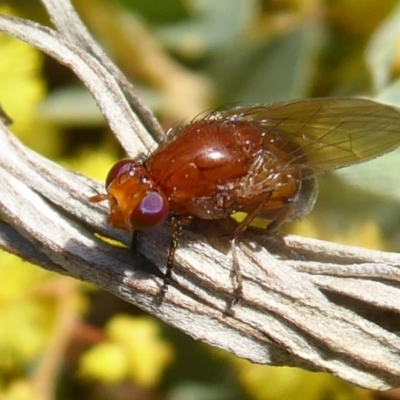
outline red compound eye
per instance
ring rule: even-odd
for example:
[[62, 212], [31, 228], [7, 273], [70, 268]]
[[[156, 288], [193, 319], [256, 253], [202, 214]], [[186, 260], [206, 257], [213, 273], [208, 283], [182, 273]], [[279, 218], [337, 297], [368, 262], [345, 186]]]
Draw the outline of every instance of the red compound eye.
[[157, 192], [153, 191], [149, 191], [134, 210], [131, 214], [130, 219], [133, 229], [144, 230], [152, 227], [162, 222], [167, 216], [169, 211], [168, 202], [162, 195]]
[[106, 189], [110, 185], [112, 181], [122, 174], [126, 172], [128, 172], [138, 167], [138, 165], [136, 161], [131, 159], [125, 159], [116, 163], [110, 170], [106, 178], [105, 185], [106, 183]]

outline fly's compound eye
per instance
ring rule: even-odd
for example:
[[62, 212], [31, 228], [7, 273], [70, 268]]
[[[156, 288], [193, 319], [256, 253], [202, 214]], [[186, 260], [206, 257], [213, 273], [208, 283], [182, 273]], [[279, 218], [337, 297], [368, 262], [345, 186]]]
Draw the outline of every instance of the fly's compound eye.
[[133, 171], [136, 167], [137, 169], [138, 165], [136, 161], [132, 159], [125, 159], [116, 163], [110, 170], [107, 175], [105, 183], [107, 189], [111, 182], [113, 181], [122, 174], [128, 172]]
[[148, 191], [138, 205], [131, 214], [130, 219], [131, 224], [134, 229], [140, 230], [144, 230], [152, 227], [160, 223], [167, 217], [169, 210], [167, 201], [164, 196], [154, 191]]

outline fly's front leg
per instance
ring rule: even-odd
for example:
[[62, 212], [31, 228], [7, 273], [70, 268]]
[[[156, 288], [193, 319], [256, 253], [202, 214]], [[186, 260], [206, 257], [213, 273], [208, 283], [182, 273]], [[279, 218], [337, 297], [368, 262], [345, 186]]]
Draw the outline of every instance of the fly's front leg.
[[138, 250], [138, 231], [133, 231], [132, 234], [131, 239], [131, 243], [130, 248], [133, 255], [136, 255]]
[[171, 239], [168, 257], [167, 261], [166, 270], [161, 288], [158, 297], [159, 302], [161, 303], [164, 297], [168, 290], [168, 288], [172, 280], [172, 272], [174, 264], [175, 253], [179, 243], [179, 239], [181, 235], [182, 231], [182, 227], [183, 225], [181, 221], [178, 217], [174, 216], [171, 219]]

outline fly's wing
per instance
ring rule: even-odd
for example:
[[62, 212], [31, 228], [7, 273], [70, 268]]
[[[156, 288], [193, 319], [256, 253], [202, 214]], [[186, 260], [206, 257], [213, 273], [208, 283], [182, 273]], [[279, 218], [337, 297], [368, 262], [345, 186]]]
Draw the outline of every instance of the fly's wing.
[[266, 132], [271, 131], [277, 132], [288, 144], [288, 148], [292, 149], [288, 155], [287, 162], [288, 169], [295, 166], [309, 176], [347, 166], [368, 160], [384, 154], [400, 146], [400, 110], [388, 105], [381, 104], [367, 99], [347, 98], [314, 98], [289, 102], [245, 107], [238, 107], [230, 110], [218, 111], [209, 115], [209, 119], [228, 119], [236, 121], [244, 121], [256, 124]]

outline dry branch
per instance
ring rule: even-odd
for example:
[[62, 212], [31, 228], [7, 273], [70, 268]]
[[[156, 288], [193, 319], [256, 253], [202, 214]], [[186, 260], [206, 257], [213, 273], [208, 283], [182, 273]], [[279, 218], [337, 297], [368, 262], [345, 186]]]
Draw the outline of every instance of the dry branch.
[[[0, 215], [5, 222], [0, 222], [0, 247], [45, 268], [93, 283], [173, 325], [195, 338], [224, 349], [257, 363], [297, 366], [316, 371], [327, 371], [358, 385], [374, 389], [392, 388], [400, 385], [400, 338], [395, 334], [399, 330], [400, 296], [400, 255], [349, 247], [294, 236], [270, 237], [250, 231], [244, 235], [239, 252], [240, 261], [244, 276], [244, 303], [235, 306], [233, 315], [225, 315], [226, 305], [233, 294], [230, 276], [231, 260], [229, 252], [224, 251], [224, 239], [214, 241], [212, 247], [204, 235], [186, 230], [177, 254], [174, 281], [161, 307], [154, 301], [162, 280], [147, 272], [164, 268], [169, 242], [168, 224], [142, 234], [139, 243], [139, 255], [133, 256], [129, 250], [110, 246], [94, 236], [95, 232], [129, 244], [129, 236], [106, 225], [106, 206], [89, 203], [89, 197], [104, 189], [99, 183], [64, 169], [26, 148], [0, 122]], [[149, 148], [161, 132], [154, 118], [136, 96], [131, 86], [89, 35], [68, 0], [42, 0], [56, 28], [50, 29], [29, 21], [0, 15], [0, 31], [31, 44], [71, 68], [89, 89], [113, 131], [130, 156]]]

